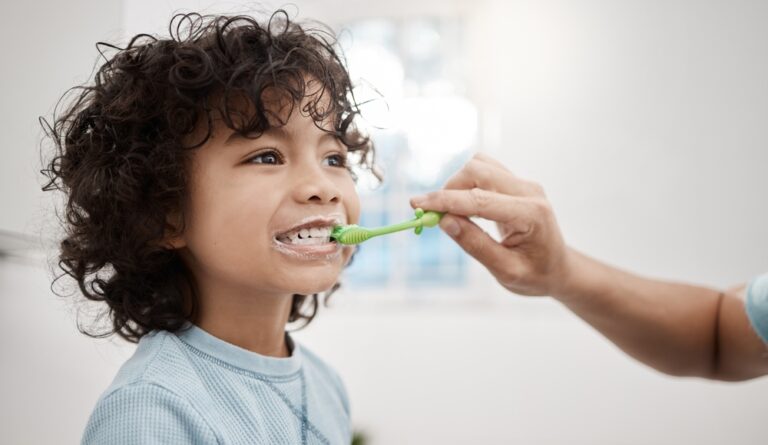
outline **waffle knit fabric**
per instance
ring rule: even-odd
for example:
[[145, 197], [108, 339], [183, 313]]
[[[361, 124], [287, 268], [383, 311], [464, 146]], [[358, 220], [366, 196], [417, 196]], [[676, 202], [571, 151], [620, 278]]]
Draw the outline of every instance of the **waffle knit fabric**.
[[155, 331], [141, 338], [134, 354], [121, 368], [112, 384], [99, 399], [86, 427], [82, 440], [83, 445], [226, 444], [350, 444], [351, 436], [348, 396], [338, 375], [314, 354], [295, 343], [286, 335], [292, 354], [287, 358], [266, 357], [238, 347], [215, 337], [192, 324], [176, 333]]

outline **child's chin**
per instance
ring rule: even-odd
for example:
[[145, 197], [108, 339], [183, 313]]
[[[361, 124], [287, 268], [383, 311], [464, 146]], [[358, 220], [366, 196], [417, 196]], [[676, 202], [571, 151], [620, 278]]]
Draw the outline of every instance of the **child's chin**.
[[320, 276], [316, 275], [312, 277], [298, 277], [291, 283], [292, 293], [306, 295], [321, 293], [323, 293], [329, 290], [337, 283], [339, 278], [338, 274], [328, 274], [328, 276]]

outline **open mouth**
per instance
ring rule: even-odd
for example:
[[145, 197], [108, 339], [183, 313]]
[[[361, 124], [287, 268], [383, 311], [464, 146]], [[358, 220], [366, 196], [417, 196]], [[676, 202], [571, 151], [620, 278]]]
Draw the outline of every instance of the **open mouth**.
[[305, 260], [328, 259], [337, 258], [343, 246], [330, 237], [334, 226], [344, 223], [345, 219], [341, 214], [330, 215], [314, 216], [306, 218], [287, 230], [279, 232], [274, 235], [274, 247], [282, 253]]
[[305, 246], [325, 244], [332, 242], [336, 242], [330, 236], [334, 225], [323, 225], [321, 226], [312, 226], [295, 229], [285, 233], [276, 236], [276, 240], [286, 244], [301, 245], [307, 245]]

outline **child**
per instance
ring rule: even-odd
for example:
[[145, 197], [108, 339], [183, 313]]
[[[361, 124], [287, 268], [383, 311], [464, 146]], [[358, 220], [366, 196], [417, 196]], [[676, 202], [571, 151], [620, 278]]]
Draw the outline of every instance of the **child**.
[[319, 294], [335, 291], [339, 275], [353, 252], [328, 238], [333, 225], [357, 223], [360, 210], [348, 156], [367, 169], [372, 169], [373, 144], [354, 127], [358, 108], [352, 97], [350, 79], [326, 31], [308, 30], [290, 20], [284, 11], [278, 11], [264, 25], [248, 17], [203, 17], [195, 14], [177, 15], [170, 24], [171, 37], [163, 40], [140, 34], [115, 52], [99, 69], [92, 84], [81, 88], [73, 104], [48, 127], [58, 152], [48, 167], [49, 186], [66, 192], [66, 236], [61, 244], [60, 265], [88, 299], [104, 303], [112, 328], [98, 335], [116, 334], [139, 345], [98, 402], [84, 431], [83, 444], [350, 444], [349, 401], [338, 375], [316, 356], [291, 340], [284, 327], [292, 321], [310, 322], [317, 312]]

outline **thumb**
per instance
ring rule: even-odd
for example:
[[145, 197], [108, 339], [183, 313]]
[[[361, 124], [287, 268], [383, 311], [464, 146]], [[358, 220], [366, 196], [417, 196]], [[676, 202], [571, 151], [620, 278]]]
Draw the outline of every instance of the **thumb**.
[[460, 236], [461, 232], [461, 226], [459, 220], [465, 218], [456, 217], [447, 214], [442, 217], [439, 223], [441, 229], [448, 235], [454, 238]]
[[501, 265], [510, 263], [511, 257], [514, 257], [514, 252], [509, 251], [473, 222], [466, 217], [447, 214], [444, 215], [439, 224], [442, 230], [447, 234], [467, 253], [476, 259], [492, 272], [496, 270]]

